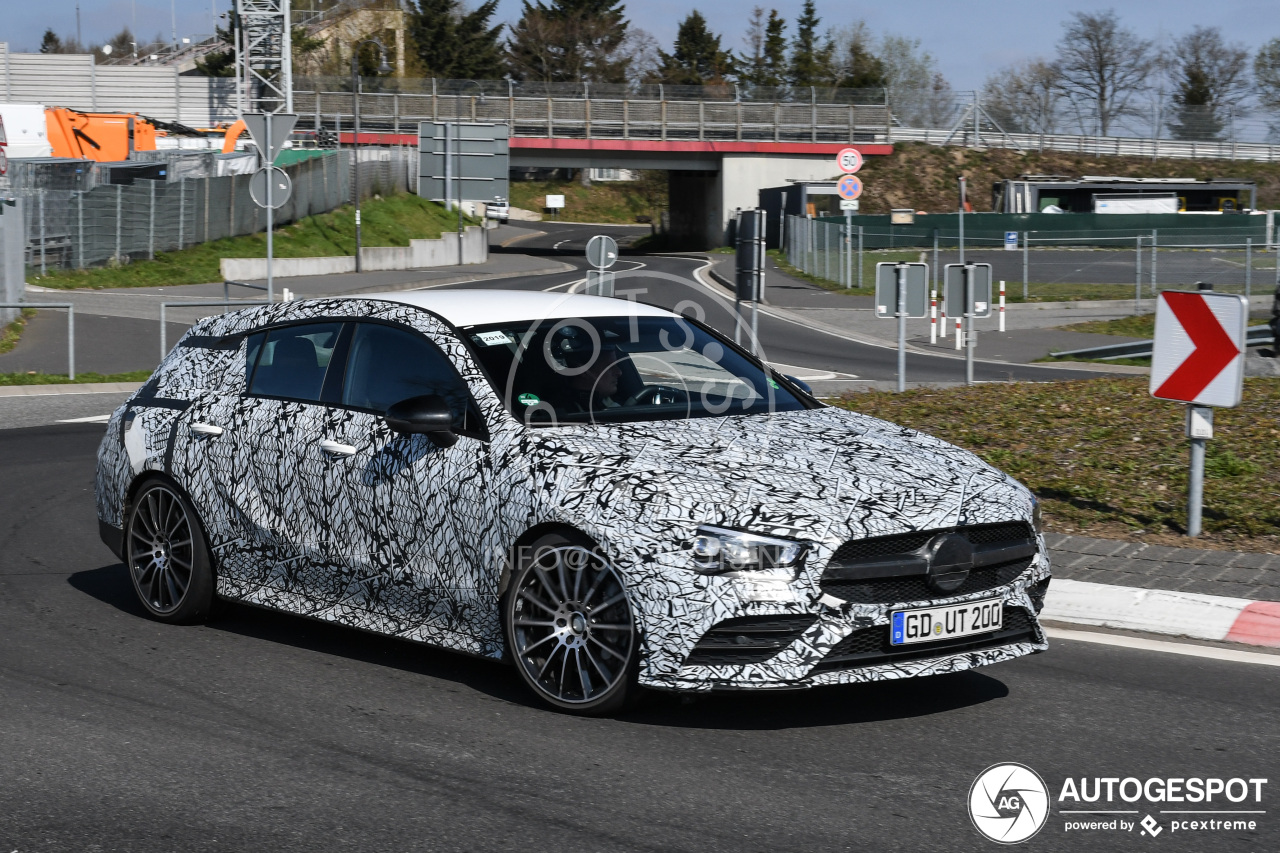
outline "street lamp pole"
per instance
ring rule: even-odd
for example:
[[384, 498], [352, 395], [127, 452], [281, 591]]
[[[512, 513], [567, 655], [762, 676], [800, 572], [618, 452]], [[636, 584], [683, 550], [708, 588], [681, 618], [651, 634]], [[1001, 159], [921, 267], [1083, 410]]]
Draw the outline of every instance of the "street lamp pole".
[[354, 131], [352, 147], [353, 159], [353, 190], [355, 210], [355, 272], [362, 272], [361, 250], [362, 246], [362, 234], [360, 198], [360, 170], [358, 154], [360, 127], [360, 101], [359, 50], [366, 44], [373, 44], [378, 48], [380, 59], [378, 74], [387, 74], [391, 70], [386, 60], [385, 48], [378, 40], [373, 38], [360, 41], [353, 46], [351, 55]]

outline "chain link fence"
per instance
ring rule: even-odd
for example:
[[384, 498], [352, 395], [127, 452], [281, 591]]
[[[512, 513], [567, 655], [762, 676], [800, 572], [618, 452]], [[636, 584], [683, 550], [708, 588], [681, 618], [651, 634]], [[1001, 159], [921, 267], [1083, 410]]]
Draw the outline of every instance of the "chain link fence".
[[1170, 229], [1076, 236], [1081, 232], [1014, 232], [1013, 242], [986, 236], [966, 237], [962, 245], [955, 230], [872, 227], [787, 215], [782, 238], [786, 263], [832, 287], [872, 289], [877, 262], [921, 261], [931, 263], [931, 277], [936, 284], [946, 263], [991, 263], [994, 281], [1005, 281], [1009, 301], [1066, 301], [1086, 299], [1150, 299], [1161, 290], [1184, 289], [1203, 281], [1212, 283], [1216, 290], [1252, 296], [1270, 294], [1280, 287], [1280, 271], [1276, 250], [1261, 237], [1241, 235], [1240, 230]]
[[[86, 191], [52, 188], [38, 188], [25, 190], [26, 265], [42, 275], [51, 270], [121, 264], [221, 238], [251, 234], [266, 229], [266, 212], [251, 199], [249, 174], [165, 181], [140, 179], [130, 184], [99, 185]], [[347, 152], [325, 152], [285, 167], [294, 185], [289, 200], [274, 213], [278, 227], [333, 209], [350, 200], [351, 158]], [[408, 184], [402, 169], [394, 160], [361, 160], [362, 177], [372, 193], [393, 191]]]

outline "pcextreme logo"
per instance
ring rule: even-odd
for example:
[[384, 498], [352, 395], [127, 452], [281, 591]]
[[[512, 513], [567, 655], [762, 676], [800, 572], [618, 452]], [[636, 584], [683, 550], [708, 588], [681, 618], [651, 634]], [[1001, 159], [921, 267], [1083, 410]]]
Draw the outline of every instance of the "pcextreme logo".
[[[1262, 806], [1266, 778], [1172, 777], [1067, 777], [1063, 782], [1056, 800], [1063, 833], [1133, 833], [1153, 840], [1167, 830], [1170, 836], [1189, 833], [1254, 832], [1266, 811]], [[977, 776], [969, 790], [968, 809], [975, 828], [989, 840], [1003, 844], [1017, 844], [1033, 838], [1048, 822], [1051, 805], [1049, 790], [1042, 777], [1028, 766], [1012, 762], [993, 765]]]

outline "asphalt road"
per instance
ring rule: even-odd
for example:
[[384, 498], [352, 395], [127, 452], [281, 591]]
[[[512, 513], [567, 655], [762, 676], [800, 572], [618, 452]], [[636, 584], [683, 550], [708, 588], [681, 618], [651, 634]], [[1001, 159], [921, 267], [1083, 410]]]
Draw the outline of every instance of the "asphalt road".
[[[891, 380], [897, 377], [897, 349], [848, 340], [809, 326], [762, 314], [759, 319], [759, 334], [764, 358], [770, 362], [821, 371], [832, 371], [869, 380]], [[708, 288], [696, 279], [693, 272], [707, 264], [702, 258], [659, 255], [630, 255], [625, 252], [617, 264], [616, 292], [631, 291], [636, 299], [692, 314], [732, 337], [735, 326], [733, 301], [718, 290]], [[528, 226], [547, 233], [511, 245], [510, 250], [528, 253], [545, 253], [578, 266], [580, 271], [566, 274], [458, 285], [453, 287], [504, 287], [520, 289], [566, 289], [582, 279], [588, 266], [583, 255], [587, 239], [598, 233], [608, 233], [620, 239], [637, 236], [648, 230], [539, 222]], [[974, 368], [977, 381], [1035, 380], [1047, 381], [1098, 376], [1091, 372], [978, 361]], [[955, 382], [965, 380], [964, 359], [908, 353], [907, 374], [913, 382]], [[738, 325], [743, 341], [748, 339], [749, 330]]]
[[[100, 425], [59, 425], [0, 432], [0, 851], [450, 851], [454, 850], [667, 851], [995, 850], [970, 825], [965, 802], [975, 776], [994, 762], [1019, 761], [1040, 772], [1055, 796], [1066, 777], [1270, 777], [1260, 809], [1274, 810], [1276, 757], [1280, 752], [1280, 683], [1274, 668], [1072, 642], [1055, 642], [1049, 653], [968, 673], [793, 694], [715, 696], [690, 703], [662, 695], [619, 719], [589, 720], [555, 714], [531, 705], [512, 672], [500, 665], [241, 606], [227, 606], [206, 626], [173, 628], [146, 619], [134, 601], [124, 569], [97, 540], [91, 487]], [[1113, 851], [1118, 849], [1268, 851], [1280, 848], [1276, 814], [1259, 815], [1257, 831], [1160, 835], [1066, 832], [1056, 803], [1045, 828], [1025, 849]]]

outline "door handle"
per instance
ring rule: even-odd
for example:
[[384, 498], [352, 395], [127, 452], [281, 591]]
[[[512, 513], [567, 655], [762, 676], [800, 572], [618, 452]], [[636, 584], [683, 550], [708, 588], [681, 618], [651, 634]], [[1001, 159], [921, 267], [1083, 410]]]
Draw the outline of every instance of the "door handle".
[[216, 437], [224, 434], [224, 428], [213, 424], [198, 422], [193, 422], [190, 427], [191, 432], [201, 435]]
[[325, 439], [318, 442], [322, 451], [335, 455], [350, 456], [356, 454], [356, 449], [353, 445], [344, 444], [330, 440]]

